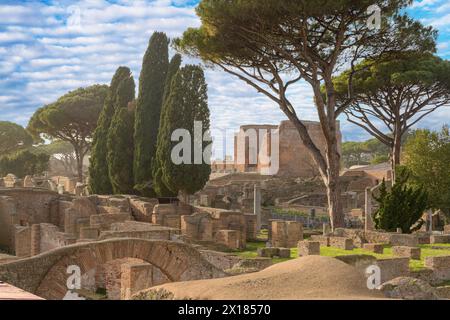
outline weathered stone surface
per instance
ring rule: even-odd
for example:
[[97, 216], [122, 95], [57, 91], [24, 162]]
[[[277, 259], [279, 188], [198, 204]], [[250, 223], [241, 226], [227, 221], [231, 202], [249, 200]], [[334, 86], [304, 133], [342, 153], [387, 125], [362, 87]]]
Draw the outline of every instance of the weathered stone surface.
[[392, 249], [393, 255], [401, 257], [406, 257], [410, 258], [414, 260], [420, 260], [421, 254], [421, 249], [418, 247], [413, 247], [397, 246], [393, 246]]
[[434, 269], [450, 269], [450, 255], [446, 255], [448, 256], [436, 256], [426, 257], [425, 260], [425, 266]]
[[449, 234], [450, 236], [450, 225], [445, 225], [444, 228], [444, 234]]
[[320, 242], [316, 241], [299, 241], [298, 244], [298, 256], [320, 255]]
[[257, 251], [258, 256], [261, 257], [266, 257], [271, 258], [277, 256], [278, 254], [279, 249], [277, 248], [258, 248]]
[[436, 289], [431, 286], [423, 280], [407, 277], [399, 277], [382, 284], [379, 291], [382, 291], [386, 297], [395, 299], [412, 300], [438, 300], [438, 297], [436, 293]]
[[227, 248], [232, 249], [241, 249], [245, 247], [245, 243], [244, 245], [240, 240], [241, 238], [240, 232], [236, 230], [220, 230], [216, 233], [215, 238], [215, 240], [217, 243], [225, 245]]
[[272, 265], [273, 265], [272, 259], [268, 258], [266, 258], [260, 257], [262, 258], [247, 259], [243, 259], [234, 265], [233, 264], [233, 268], [241, 268], [248, 269], [252, 268], [253, 269], [262, 270]]
[[333, 247], [339, 248], [345, 250], [353, 250], [354, 246], [353, 245], [353, 240], [349, 238], [341, 237], [330, 237], [330, 246]]
[[318, 235], [312, 235], [310, 238], [312, 241], [319, 242], [321, 246], [325, 246], [326, 247], [330, 246], [330, 237], [326, 236]]
[[377, 260], [374, 256], [361, 254], [362, 255], [345, 255], [336, 257], [336, 260], [337, 259], [356, 268], [363, 274], [367, 273], [366, 272], [367, 267], [372, 266], [370, 265], [375, 265]]
[[100, 232], [99, 228], [93, 227], [83, 227], [81, 228], [80, 229], [80, 239], [84, 240], [88, 239], [93, 240], [97, 240], [99, 236]]
[[147, 289], [153, 286], [153, 266], [147, 262], [142, 264], [126, 264], [122, 265], [121, 272], [121, 300], [127, 300], [131, 299], [131, 296], [138, 292], [142, 290]]
[[431, 244], [446, 243], [444, 244], [450, 243], [450, 234], [446, 235], [432, 235], [430, 238], [430, 242]]
[[398, 277], [409, 276], [410, 273], [409, 264], [410, 259], [406, 257], [401, 257], [397, 258], [385, 258], [376, 260], [376, 265], [380, 266], [381, 272], [381, 283], [387, 282]]
[[441, 286], [436, 288], [436, 295], [441, 299], [449, 299], [450, 301], [450, 286]]
[[59, 300], [66, 294], [67, 266], [78, 265], [81, 269], [83, 275], [110, 261], [131, 257], [142, 260], [153, 265], [164, 272], [170, 281], [185, 281], [197, 279], [206, 279], [225, 276], [225, 273], [205, 260], [196, 249], [186, 244], [164, 241], [154, 241], [134, 239], [119, 239], [99, 242], [94, 242], [73, 245], [57, 249], [34, 257], [0, 265], [0, 280], [8, 283], [47, 299]]
[[363, 244], [363, 249], [370, 251], [374, 253], [381, 254], [383, 254], [384, 248], [383, 244], [373, 243], [365, 243], [367, 244]]
[[291, 254], [291, 249], [289, 248], [279, 248], [278, 253], [278, 257], [281, 258], [290, 258]]
[[303, 226], [300, 222], [290, 221], [281, 221], [275, 220], [277, 221], [272, 221], [271, 232], [271, 242], [274, 247], [279, 247], [292, 248], [297, 245], [298, 241], [303, 240]]
[[340, 237], [350, 238], [354, 241], [353, 242], [354, 247], [361, 248], [363, 247], [364, 243], [368, 242], [365, 237], [364, 232], [364, 230], [355, 229], [337, 228], [332, 235]]

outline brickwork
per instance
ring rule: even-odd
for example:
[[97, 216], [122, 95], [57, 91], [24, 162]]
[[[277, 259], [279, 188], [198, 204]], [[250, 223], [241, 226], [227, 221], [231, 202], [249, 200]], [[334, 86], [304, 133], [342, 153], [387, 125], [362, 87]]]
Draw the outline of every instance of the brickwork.
[[418, 247], [412, 247], [398, 246], [394, 246], [393, 248], [392, 246], [392, 251], [393, 255], [403, 257], [407, 257], [414, 260], [420, 260], [421, 254], [421, 249]]
[[288, 221], [272, 221], [271, 232], [271, 240], [272, 246], [277, 247], [293, 248], [297, 246], [298, 241], [303, 240], [303, 227], [300, 222]]
[[120, 300], [130, 300], [132, 295], [142, 290], [149, 288], [153, 286], [153, 265], [146, 263], [139, 264], [125, 264], [121, 266], [121, 287]]
[[78, 265], [84, 275], [104, 264], [114, 260], [128, 258], [136, 258], [151, 264], [160, 269], [167, 276], [170, 281], [185, 281], [199, 279], [205, 279], [225, 276], [225, 273], [207, 262], [196, 249], [189, 245], [173, 242], [141, 240], [131, 239], [127, 240], [119, 239], [68, 246], [51, 251], [35, 257], [0, 265], [0, 281], [4, 281], [30, 292], [47, 299], [61, 299], [66, 293], [67, 267], [71, 265]]
[[320, 242], [316, 241], [299, 241], [297, 246], [298, 250], [298, 255], [299, 257], [303, 256], [316, 255], [320, 255]]

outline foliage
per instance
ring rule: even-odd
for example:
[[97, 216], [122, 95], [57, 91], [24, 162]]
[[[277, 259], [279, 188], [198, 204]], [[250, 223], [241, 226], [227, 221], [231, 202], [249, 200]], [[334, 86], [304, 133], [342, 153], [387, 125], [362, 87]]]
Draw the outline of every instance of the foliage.
[[110, 180], [114, 194], [134, 194], [134, 178], [132, 168], [134, 153], [134, 144], [133, 140], [134, 132], [134, 110], [129, 107], [129, 103], [135, 98], [135, 84], [132, 76], [122, 80], [119, 85], [115, 99], [114, 108], [116, 110], [109, 129], [107, 141], [107, 162]]
[[[159, 130], [158, 134], [157, 147], [156, 155], [154, 159], [153, 170], [153, 187], [157, 195], [161, 197], [173, 197], [178, 195], [171, 191], [164, 183], [162, 179], [162, 167], [161, 160], [163, 156], [163, 147], [164, 143], [162, 134], [163, 130]], [[166, 120], [167, 110], [168, 109], [166, 103], [170, 95], [172, 82], [174, 77], [179, 70], [181, 65], [182, 60], [181, 55], [177, 54], [173, 56], [173, 57], [170, 63], [166, 80], [165, 87], [162, 110], [161, 109], [160, 128], [163, 127]]]
[[404, 151], [404, 164], [412, 173], [412, 182], [418, 185], [423, 185], [429, 196], [431, 207], [435, 209], [440, 209], [447, 213], [450, 213], [450, 136], [449, 127], [445, 125], [440, 132], [435, 132], [428, 130], [417, 130], [407, 142]]
[[[345, 112], [349, 121], [365, 130], [384, 144], [389, 147], [392, 161], [393, 169], [400, 164], [400, 158], [402, 140], [409, 129], [438, 108], [450, 103], [450, 62], [435, 56], [428, 52], [423, 53], [408, 51], [385, 56], [382, 60], [368, 59], [348, 70], [334, 80], [336, 90], [340, 101], [346, 101], [350, 95], [353, 100]], [[352, 82], [351, 90], [348, 85], [350, 78]]]
[[28, 175], [42, 174], [44, 172], [48, 169], [49, 159], [49, 155], [42, 153], [33, 153], [27, 150], [23, 150], [13, 154], [0, 158], [0, 176], [5, 176], [11, 173], [15, 175], [20, 178], [23, 178]]
[[11, 122], [5, 121], [0, 121], [0, 157], [19, 150], [28, 148], [32, 145], [33, 139], [27, 131], [21, 126], [17, 124]]
[[92, 148], [90, 160], [89, 177], [89, 185], [90, 189], [93, 194], [112, 194], [113, 190], [109, 177], [107, 162], [107, 138], [112, 119], [115, 112], [114, 105], [118, 88], [123, 79], [127, 79], [131, 77], [131, 72], [129, 68], [125, 67], [119, 67], [116, 71], [112, 79], [97, 126], [93, 136]]
[[373, 196], [380, 206], [374, 214], [374, 220], [376, 228], [391, 232], [395, 232], [399, 227], [405, 233], [410, 233], [421, 228], [424, 222], [421, 218], [428, 207], [428, 195], [422, 186], [412, 186], [407, 183], [411, 175], [404, 168], [400, 168], [396, 177], [395, 183], [389, 191], [385, 180], [380, 186], [379, 196]]
[[153, 196], [155, 191], [151, 188], [152, 180], [152, 163], [156, 153], [156, 147], [158, 132], [160, 125], [160, 117], [164, 92], [164, 87], [168, 70], [169, 63], [168, 52], [168, 37], [163, 33], [155, 32], [150, 39], [149, 45], [144, 57], [142, 67], [139, 84], [139, 95], [137, 100], [135, 118], [135, 127], [134, 140], [135, 144], [134, 161], [134, 172], [136, 189], [140, 191], [147, 196]]
[[72, 144], [74, 148], [77, 161], [78, 180], [83, 181], [82, 162], [84, 157], [88, 152], [90, 148], [93, 133], [97, 125], [97, 122], [108, 91], [108, 86], [100, 85], [95, 85], [90, 87], [78, 89], [68, 93], [60, 98], [54, 103], [45, 106], [37, 110], [30, 120], [27, 129], [34, 137], [39, 138], [42, 136], [49, 139], [66, 141]]
[[[180, 193], [185, 195], [192, 194], [202, 189], [208, 180], [211, 173], [211, 166], [203, 160], [203, 151], [207, 148], [208, 142], [200, 141], [202, 148], [202, 164], [197, 164], [193, 159], [196, 147], [195, 142], [194, 121], [202, 122], [202, 130], [200, 138], [202, 139], [210, 127], [209, 111], [207, 100], [207, 86], [205, 80], [203, 71], [200, 67], [190, 65], [183, 68], [178, 71], [173, 80], [170, 94], [165, 106], [167, 113], [161, 127], [159, 163], [160, 162], [162, 170], [162, 179], [165, 185], [173, 192], [177, 194]], [[172, 133], [178, 129], [186, 129], [190, 134], [191, 141], [187, 141], [187, 146], [192, 152], [191, 156], [189, 160], [192, 163], [183, 163], [178, 165], [173, 162], [172, 155], [175, 146], [180, 143], [172, 141]], [[183, 148], [183, 155], [187, 150]]]
[[[339, 181], [340, 157], [338, 148], [336, 120], [347, 106], [343, 104], [337, 105], [333, 76], [342, 65], [368, 58], [379, 58], [387, 52], [397, 52], [407, 50], [422, 50], [426, 51], [434, 49], [436, 33], [431, 27], [424, 27], [418, 22], [405, 15], [400, 14], [405, 7], [410, 4], [409, 0], [372, 1], [330, 0], [321, 1], [319, 6], [316, 0], [286, 0], [282, 1], [268, 0], [232, 0], [228, 1], [202, 0], [197, 9], [197, 13], [202, 23], [199, 28], [189, 28], [180, 39], [175, 40], [175, 45], [178, 50], [199, 58], [218, 67], [249, 85], [276, 103], [296, 128], [303, 143], [316, 163], [327, 190], [330, 220], [333, 228], [344, 226], [344, 217], [340, 197], [341, 189]], [[326, 154], [322, 154], [308, 132], [305, 125], [301, 120], [301, 108], [297, 108], [289, 93], [291, 88], [302, 80], [310, 84], [314, 94], [314, 101], [326, 143]], [[380, 28], [373, 28], [368, 22], [370, 15], [367, 8], [372, 5], [378, 5], [383, 14]]]
[[64, 168], [64, 175], [72, 175], [76, 174], [77, 167], [74, 149], [70, 143], [65, 141], [56, 140], [48, 144], [44, 144], [30, 149], [31, 152], [36, 153], [44, 153], [50, 156], [52, 162], [56, 161], [58, 163]]
[[349, 168], [356, 165], [364, 165], [384, 163], [389, 161], [389, 148], [387, 147], [376, 139], [372, 139], [362, 142], [353, 142], [355, 141], [344, 142], [342, 145], [342, 155], [343, 163], [346, 168]]

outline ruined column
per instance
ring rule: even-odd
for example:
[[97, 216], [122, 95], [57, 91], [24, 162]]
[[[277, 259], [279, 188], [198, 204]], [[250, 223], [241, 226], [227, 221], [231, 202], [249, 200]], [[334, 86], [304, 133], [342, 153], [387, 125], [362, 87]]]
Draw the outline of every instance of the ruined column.
[[261, 193], [260, 186], [256, 184], [254, 186], [254, 213], [256, 216], [256, 229], [258, 233], [261, 229]]
[[125, 264], [121, 266], [121, 300], [127, 300], [131, 299], [132, 295], [142, 290], [149, 288], [153, 286], [153, 266], [148, 263], [144, 263], [140, 264]]
[[31, 228], [31, 256], [39, 255], [40, 253], [40, 246], [41, 236], [40, 232], [41, 232], [40, 224], [33, 224]]
[[366, 188], [365, 193], [365, 231], [369, 231], [374, 229], [374, 224], [372, 218], [372, 192], [370, 188]]

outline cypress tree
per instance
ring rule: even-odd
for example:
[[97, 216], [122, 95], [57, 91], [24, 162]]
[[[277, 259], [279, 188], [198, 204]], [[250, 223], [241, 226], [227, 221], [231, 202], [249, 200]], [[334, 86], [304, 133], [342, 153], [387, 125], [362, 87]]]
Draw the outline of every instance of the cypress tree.
[[134, 100], [135, 94], [135, 85], [133, 77], [122, 80], [118, 88], [114, 106], [116, 111], [112, 120], [108, 135], [107, 144], [108, 153], [107, 158], [109, 176], [112, 187], [115, 194], [133, 194], [134, 186], [134, 178], [132, 169], [132, 165], [134, 156], [134, 145], [133, 141], [134, 131], [134, 111], [130, 102]]
[[[159, 130], [158, 135], [156, 155], [154, 159], [153, 168], [153, 187], [157, 195], [161, 197], [173, 197], [177, 195], [177, 194], [168, 189], [162, 180], [162, 166], [161, 162], [163, 149], [162, 144], [162, 130]], [[165, 85], [163, 101], [160, 120], [160, 127], [161, 129], [164, 125], [167, 112], [167, 108], [166, 104], [171, 91], [171, 85], [174, 77], [179, 70], [181, 65], [182, 59], [180, 54], [175, 54], [172, 58], [169, 67]]]
[[118, 87], [122, 80], [130, 77], [131, 73], [130, 69], [126, 67], [119, 67], [113, 76], [105, 103], [99, 119], [97, 127], [93, 137], [93, 142], [91, 152], [89, 174], [89, 184], [91, 192], [95, 194], [111, 194], [113, 190], [109, 179], [107, 163], [107, 139], [108, 133], [114, 113], [114, 100], [117, 94]]
[[168, 51], [168, 46], [169, 42], [167, 36], [163, 33], [155, 32], [150, 39], [149, 46], [144, 56], [141, 74], [139, 84], [139, 95], [137, 100], [135, 118], [135, 132], [134, 137], [135, 145], [134, 172], [136, 187], [144, 196], [154, 196], [154, 191], [151, 187], [152, 181], [152, 163], [156, 153], [156, 147], [164, 89], [169, 62]]
[[[173, 192], [178, 194], [187, 195], [192, 194], [202, 189], [208, 180], [211, 172], [210, 164], [204, 161], [200, 164], [194, 162], [195, 155], [194, 122], [197, 121], [202, 122], [202, 127], [201, 138], [210, 127], [209, 111], [207, 100], [207, 87], [203, 71], [199, 66], [194, 66], [190, 65], [183, 68], [175, 75], [171, 87], [171, 91], [165, 107], [167, 108], [164, 123], [161, 129], [160, 149], [162, 174], [162, 179], [165, 185]], [[190, 149], [191, 156], [187, 163], [175, 164], [172, 158], [172, 154], [180, 144], [180, 142], [172, 142], [172, 133], [178, 129], [184, 129], [190, 132], [190, 141], [187, 141], [187, 145]], [[201, 140], [202, 152], [211, 143]], [[183, 149], [178, 155], [183, 158], [186, 158], [186, 149]]]

